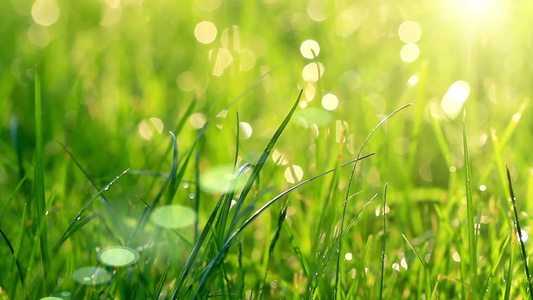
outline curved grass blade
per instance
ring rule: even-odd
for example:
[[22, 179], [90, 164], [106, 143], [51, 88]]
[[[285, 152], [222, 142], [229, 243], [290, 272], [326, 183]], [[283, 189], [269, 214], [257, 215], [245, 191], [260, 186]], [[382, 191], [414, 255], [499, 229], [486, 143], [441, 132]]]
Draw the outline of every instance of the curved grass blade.
[[[256, 219], [269, 207], [280, 199], [287, 195], [291, 192], [300, 187], [325, 175], [331, 173], [337, 169], [332, 169], [327, 171], [310, 178], [290, 188], [273, 198], [265, 204], [259, 209], [255, 211], [253, 215], [249, 218], [228, 238], [226, 242], [213, 260], [206, 268], [204, 275], [201, 280], [198, 287], [198, 292], [202, 289], [205, 284], [207, 279], [214, 268], [219, 262], [222, 257], [226, 252], [234, 243], [236, 239], [242, 232], [245, 229]], [[355, 159], [341, 165], [341, 166], [345, 166], [352, 163], [365, 159], [374, 155], [376, 153], [371, 153], [371, 154], [363, 156], [357, 159]]]
[[499, 256], [498, 257], [491, 270], [491, 272], [486, 281], [482, 289], [481, 290], [481, 296], [483, 297], [488, 289], [491, 280], [494, 276], [500, 263], [502, 259], [508, 244], [511, 239], [511, 235], [508, 235], [503, 244], [500, 250], [501, 251]]
[[18, 270], [20, 280], [23, 285], [24, 283], [24, 279], [21, 267], [17, 258], [15, 255], [15, 251], [11, 243], [2, 229], [0, 227], [0, 235], [2, 236], [6, 243], [12, 255]]
[[275, 232], [270, 243], [268, 252], [266, 254], [267, 256], [263, 278], [259, 285], [259, 299], [263, 299], [263, 288], [267, 278], [268, 270], [271, 260], [272, 256], [274, 255], [274, 251], [275, 247], [280, 235], [285, 220], [287, 215], [288, 201], [283, 204], [283, 206], [279, 214], [277, 222], [277, 227]]
[[430, 275], [430, 271], [427, 265], [423, 259], [410, 241], [405, 235], [406, 234], [402, 234], [402, 236], [407, 243], [408, 245], [415, 254], [422, 265], [425, 271], [426, 275], [426, 295], [432, 295], [432, 290], [431, 288], [432, 284]]
[[[15, 263], [18, 264], [23, 235], [24, 237], [25, 226], [28, 208], [28, 203], [25, 203], [23, 209], [22, 215], [19, 226], [18, 234], [15, 243], [14, 253], [14, 257], [12, 263], [11, 262], [10, 272], [12, 272], [14, 267]], [[18, 270], [21, 277], [21, 282], [24, 283], [23, 276], [21, 272], [20, 266], [17, 265]], [[12, 290], [14, 291], [16, 287], [16, 283], [14, 280], [13, 284], [14, 286]]]
[[[303, 89], [301, 89], [297, 98], [291, 109], [283, 121], [280, 125], [271, 139], [265, 148], [263, 153], [254, 167], [251, 174], [246, 183], [235, 206], [235, 214], [239, 211], [252, 187], [255, 181], [258, 180], [259, 174], [263, 166], [269, 157], [271, 152], [285, 128], [289, 122], [293, 115], [299, 103], [303, 93]], [[236, 226], [238, 218], [234, 218], [231, 223], [228, 232], [232, 232]]]
[[92, 214], [87, 217], [83, 219], [77, 221], [74, 226], [70, 227], [69, 225], [69, 230], [64, 232], [64, 233], [60, 238], [54, 248], [54, 251], [57, 251], [62, 244], [76, 232], [91, 221], [92, 220], [98, 216], [96, 214]]
[[[191, 253], [188, 258], [186, 263], [182, 270], [176, 286], [172, 294], [171, 299], [177, 299], [178, 294], [179, 295], [184, 282], [190, 271], [192, 266], [196, 260], [199, 252], [209, 233], [212, 232], [214, 222], [218, 214], [220, 208], [226, 196], [226, 194], [221, 195], [214, 208], [206, 224], [197, 240]], [[245, 172], [246, 168], [240, 167], [241, 172]], [[242, 174], [237, 171], [236, 178], [237, 178]], [[216, 244], [216, 238], [215, 241]]]
[[524, 241], [522, 235], [522, 231], [520, 225], [518, 214], [516, 206], [516, 199], [514, 193], [510, 172], [508, 167], [506, 167], [508, 183], [509, 183], [509, 190], [511, 197], [514, 214], [514, 218], [516, 229], [517, 235], [519, 240], [522, 257], [524, 263], [524, 267], [528, 288], [529, 296], [531, 300], [533, 300], [533, 285], [531, 275], [529, 270], [527, 253], [525, 247]]
[[[347, 203], [351, 193], [351, 188], [353, 181], [354, 176], [357, 165], [357, 159], [352, 168], [349, 179], [346, 193], [341, 221], [339, 240], [337, 246], [337, 252], [340, 253], [342, 252], [342, 239], [344, 231], [344, 224], [346, 216], [347, 207]], [[412, 103], [409, 103], [397, 109], [382, 119], [372, 130], [367, 136], [362, 145], [358, 153], [357, 158], [361, 158], [360, 157], [364, 148], [374, 133], [383, 123], [396, 114], [406, 108], [412, 105]], [[340, 277], [340, 273], [341, 261], [342, 255], [338, 255], [337, 260], [335, 276], [335, 287], [334, 298], [336, 299], [339, 291], [338, 287], [343, 285], [342, 281]]]
[[[101, 190], [93, 179], [88, 173], [81, 165], [70, 149], [60, 141], [56, 140], [57, 143], [62, 146], [62, 147], [72, 160], [79, 170], [83, 173], [86, 178], [91, 184], [96, 191]], [[109, 203], [107, 199], [104, 194], [100, 194], [100, 198], [103, 204], [108, 211], [109, 214], [113, 216], [117, 214], [114, 208]], [[119, 220], [115, 218], [110, 218], [114, 226], [123, 230], [124, 228], [123, 224]], [[122, 246], [123, 242], [119, 241]]]
[[[61, 245], [73, 234], [82, 227], [78, 226], [81, 216], [90, 206], [94, 200], [98, 198], [101, 194], [109, 189], [116, 181], [129, 172], [129, 169], [127, 169], [117, 176], [102, 189], [87, 202], [85, 206], [81, 209], [72, 221], [60, 238], [53, 249], [54, 252], [57, 252]], [[88, 217], [83, 220], [86, 220], [90, 217]]]

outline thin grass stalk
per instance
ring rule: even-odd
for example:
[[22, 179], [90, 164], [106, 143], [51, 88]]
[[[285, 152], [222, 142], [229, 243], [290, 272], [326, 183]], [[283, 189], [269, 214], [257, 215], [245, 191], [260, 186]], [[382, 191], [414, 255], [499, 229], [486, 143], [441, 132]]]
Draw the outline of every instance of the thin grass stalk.
[[382, 300], [383, 298], [384, 281], [385, 265], [385, 261], [386, 239], [386, 218], [385, 214], [387, 193], [387, 189], [388, 185], [386, 183], [384, 188], [383, 203], [383, 208], [382, 212], [383, 216], [383, 231], [382, 244], [381, 265], [381, 270], [380, 291], [380, 299]]
[[335, 274], [335, 282], [334, 299], [337, 299], [338, 287], [343, 285], [340, 280], [339, 271], [340, 269], [342, 248], [342, 240], [344, 229], [344, 224], [347, 208], [347, 202], [351, 195], [351, 188], [357, 165], [358, 160], [361, 156], [364, 148], [371, 137], [378, 128], [387, 120], [402, 110], [412, 105], [412, 103], [409, 103], [397, 109], [390, 114], [383, 118], [372, 130], [368, 135], [360, 148], [355, 162], [350, 173], [343, 209], [341, 220], [341, 224], [338, 244], [337, 247], [337, 251], [339, 254], [337, 260], [337, 268]]
[[531, 275], [529, 270], [527, 253], [525, 248], [525, 244], [522, 235], [522, 231], [520, 225], [516, 204], [516, 199], [512, 185], [511, 175], [508, 167], [506, 165], [508, 184], [509, 182], [509, 190], [511, 197], [514, 214], [514, 218], [515, 224], [520, 246], [522, 257], [524, 263], [524, 267], [528, 288], [529, 296], [531, 300], [533, 300], [533, 284], [531, 280]]

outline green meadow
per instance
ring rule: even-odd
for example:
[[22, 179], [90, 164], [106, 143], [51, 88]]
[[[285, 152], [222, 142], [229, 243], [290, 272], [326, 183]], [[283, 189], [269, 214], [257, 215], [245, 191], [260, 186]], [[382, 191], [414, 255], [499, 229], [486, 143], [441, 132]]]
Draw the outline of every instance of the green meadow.
[[532, 106], [533, 5], [526, 1], [480, 0], [241, 1], [233, 0], [150, 1], [142, 0], [2, 0], [0, 8], [0, 299], [509, 299], [533, 299], [533, 286], [529, 264], [533, 246], [529, 238], [533, 227]]

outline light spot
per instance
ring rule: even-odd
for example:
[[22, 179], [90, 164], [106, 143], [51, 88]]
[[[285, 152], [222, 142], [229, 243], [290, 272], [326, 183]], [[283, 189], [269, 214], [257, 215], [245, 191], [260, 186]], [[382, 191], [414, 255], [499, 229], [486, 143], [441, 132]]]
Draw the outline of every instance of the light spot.
[[484, 185], [480, 185], [479, 188], [480, 191], [482, 192], [486, 191], [487, 187]]
[[316, 90], [313, 84], [309, 83], [308, 83], [305, 88], [304, 91], [305, 99], [309, 102], [313, 100], [316, 92]]
[[233, 60], [233, 56], [231, 54], [228, 50], [223, 48], [219, 48], [217, 52], [214, 68], [213, 73], [213, 75], [218, 76], [222, 76], [222, 75], [226, 68], [230, 65]]
[[276, 149], [274, 149], [272, 154], [272, 158], [275, 163], [279, 165], [285, 165], [289, 163], [289, 162], [286, 157], [283, 153]]
[[172, 229], [176, 229], [188, 227], [192, 225], [195, 221], [197, 216], [195, 211], [191, 208], [186, 206], [178, 205], [165, 205], [156, 208], [150, 216], [150, 220], [157, 226], [163, 228]]
[[417, 22], [411, 21], [410, 20], [404, 22], [399, 26], [398, 33], [401, 40], [405, 43], [414, 43], [418, 42], [421, 37], [422, 31], [420, 26]]
[[214, 41], [217, 35], [217, 30], [216, 26], [212, 23], [208, 21], [202, 21], [196, 25], [194, 32], [196, 39], [200, 42], [206, 44], [208, 44]]
[[200, 187], [205, 191], [213, 194], [217, 194], [230, 191], [237, 191], [241, 189], [245, 185], [247, 177], [246, 173], [238, 175], [240, 177], [234, 177], [238, 174], [234, 174], [234, 166], [231, 164], [226, 164], [224, 165], [219, 165], [213, 166], [209, 169], [202, 173], [200, 183]]
[[425, 162], [423, 163], [422, 163], [419, 169], [419, 174], [422, 179], [427, 182], [431, 182], [433, 181], [432, 174], [431, 166], [429, 162]]
[[325, 20], [328, 16], [326, 4], [328, 2], [325, 0], [311, 0], [308, 5], [307, 8], [307, 13], [310, 19], [314, 21], [320, 22]]
[[320, 51], [320, 47], [318, 43], [314, 40], [309, 39], [301, 43], [300, 50], [302, 56], [308, 59], [312, 59], [319, 55]]
[[241, 122], [239, 123], [240, 131], [240, 138], [243, 139], [247, 139], [251, 137], [253, 131], [251, 126], [249, 123], [245, 122]]
[[466, 81], [459, 80], [453, 83], [448, 90], [441, 101], [441, 107], [444, 112], [450, 119], [454, 119], [457, 117], [461, 110], [465, 101], [466, 101], [469, 95], [470, 91], [470, 87]]
[[454, 166], [450, 166], [449, 171], [452, 173], [456, 172], [456, 167]]
[[325, 95], [324, 95], [321, 102], [324, 109], [331, 111], [336, 109], [338, 107], [339, 101], [336, 95], [329, 93]]
[[349, 261], [353, 259], [353, 257], [352, 253], [349, 253], [349, 252], [345, 254], [345, 260]]
[[347, 37], [353, 34], [361, 25], [365, 20], [367, 18], [367, 14], [364, 7], [360, 4], [354, 4], [341, 12], [337, 17], [335, 24], [335, 30], [337, 35], [341, 37]]
[[317, 81], [323, 76], [324, 72], [324, 67], [321, 63], [317, 63], [313, 62], [308, 64], [303, 68], [302, 72], [302, 76], [305, 81], [310, 82], [315, 82]]
[[114, 8], [116, 9], [121, 7], [121, 4], [120, 0], [105, 0], [105, 2], [109, 7]]
[[408, 43], [402, 47], [400, 54], [402, 61], [409, 63], [413, 62], [418, 58], [420, 54], [420, 50], [419, 48], [416, 44], [412, 43]]
[[519, 120], [520, 121], [522, 114], [520, 112], [516, 112], [518, 113], [513, 114], [511, 121], [514, 125], [518, 124]]
[[[527, 241], [529, 237], [527, 232], [525, 230], [521, 229], [521, 231], [522, 241], [525, 242]], [[517, 237], [519, 238], [518, 234], [517, 232]]]
[[393, 263], [392, 265], [392, 269], [399, 272], [400, 270], [400, 265], [397, 263]]
[[187, 91], [186, 92], [195, 90], [198, 84], [196, 77], [191, 71], [185, 71], [180, 74], [177, 79], [177, 84], [179, 88], [183, 91]]
[[218, 9], [221, 3], [221, 0], [194, 0], [194, 3], [196, 7], [203, 11], [209, 12]]
[[456, 262], [461, 262], [461, 258], [458, 252], [456, 251], [455, 251], [452, 256], [452, 259]]
[[370, 169], [367, 176], [367, 180], [370, 185], [374, 187], [380, 187], [381, 185], [381, 181], [380, 174], [377, 168], [373, 166]]
[[300, 181], [303, 177], [303, 170], [300, 166], [296, 165], [292, 165], [288, 167], [287, 167], [284, 173], [285, 179], [290, 183], [295, 183]]
[[28, 33], [27, 31], [29, 41], [34, 45], [42, 48], [47, 46], [50, 43], [51, 39], [50, 35], [48, 32], [47, 28], [36, 24], [32, 24], [28, 30]]
[[105, 283], [111, 280], [111, 275], [106, 269], [98, 267], [82, 267], [74, 271], [72, 275], [75, 281], [82, 284], [87, 285], [96, 285]]
[[162, 133], [164, 126], [162, 122], [159, 118], [149, 118], [151, 119], [146, 119], [141, 121], [138, 126], [138, 132], [141, 137], [142, 138], [146, 140], [151, 140], [153, 137], [155, 133]]
[[404, 137], [399, 137], [395, 139], [393, 144], [393, 148], [395, 152], [401, 155], [405, 155], [409, 153], [410, 149], [410, 140]]
[[348, 124], [346, 121], [338, 120], [336, 120], [335, 129], [335, 139], [336, 143], [344, 143], [346, 140], [346, 138], [348, 130], [349, 125]]
[[194, 113], [189, 117], [189, 121], [192, 127], [196, 129], [199, 129], [203, 127], [206, 121], [206, 117], [204, 114], [200, 113]]
[[404, 268], [406, 271], [408, 268], [408, 266], [405, 258], [402, 258], [400, 263], [402, 268]]
[[123, 267], [131, 265], [137, 262], [139, 256], [137, 251], [131, 248], [123, 246], [115, 246], [113, 247], [109, 247], [103, 250], [98, 253], [98, 260], [103, 264], [113, 267]]
[[372, 93], [365, 97], [365, 100], [375, 108], [378, 113], [382, 113], [386, 111], [387, 103], [385, 99], [382, 95], [376, 93]]
[[55, 23], [59, 19], [60, 13], [60, 8], [58, 4], [55, 0], [38, 0], [34, 2], [31, 10], [31, 14], [34, 21], [36, 23], [43, 26], [49, 26]]
[[254, 67], [256, 62], [256, 58], [255, 54], [252, 50], [248, 49], [241, 49], [240, 55], [239, 58], [239, 69], [242, 71], [246, 71], [250, 70]]
[[122, 12], [122, 8], [119, 1], [116, 1], [119, 3], [111, 3], [114, 5], [109, 5], [104, 8], [104, 10], [102, 18], [99, 24], [101, 26], [106, 27], [110, 27], [116, 24], [120, 21]]
[[412, 75], [408, 80], [408, 84], [412, 86], [417, 84], [419, 80], [419, 77], [416, 75]]

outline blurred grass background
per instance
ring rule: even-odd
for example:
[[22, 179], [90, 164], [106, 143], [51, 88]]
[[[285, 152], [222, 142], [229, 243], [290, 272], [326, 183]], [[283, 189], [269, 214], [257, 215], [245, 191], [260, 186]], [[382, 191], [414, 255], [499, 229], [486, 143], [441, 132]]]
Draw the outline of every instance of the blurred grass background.
[[[232, 164], [236, 146], [236, 114], [254, 130], [250, 137], [240, 135], [240, 162], [255, 162], [301, 90], [305, 89], [300, 107], [275, 148], [286, 157], [288, 165], [267, 164], [260, 184], [263, 197], [254, 198], [258, 205], [294, 184], [285, 173], [290, 164], [302, 167], [297, 182], [354, 158], [366, 136], [383, 117], [407, 102], [415, 104], [390, 120], [373, 136], [364, 153], [377, 152], [376, 156], [360, 163], [355, 190], [363, 192], [349, 202], [348, 214], [351, 219], [374, 194], [382, 194], [384, 183], [389, 183], [388, 203], [390, 207], [386, 269], [389, 296], [408, 298], [423, 295], [422, 268], [400, 235], [408, 236], [428, 260], [434, 281], [443, 276], [437, 288], [442, 298], [465, 297], [464, 271], [467, 249], [461, 100], [456, 115], [444, 106], [444, 99], [456, 82], [466, 83], [466, 122], [472, 165], [480, 277], [487, 278], [501, 251], [509, 262], [509, 248], [499, 249], [512, 230], [503, 162], [509, 164], [525, 232], [530, 232], [533, 172], [529, 152], [533, 129], [528, 101], [531, 94], [533, 6], [527, 2], [488, 0], [418, 1], [245, 1], [199, 0], [190, 1], [94, 0], [77, 2], [58, 0], [8, 0], [0, 2], [0, 148], [0, 226], [11, 241], [20, 236], [22, 248], [32, 248], [34, 228], [21, 234], [20, 228], [31, 228], [31, 221], [22, 219], [25, 202], [30, 210], [34, 189], [34, 72], [38, 65], [42, 82], [45, 186], [51, 244], [96, 192], [58, 142], [64, 143], [100, 188], [126, 169], [169, 172], [173, 160], [166, 150], [171, 136], [192, 100], [196, 106], [178, 136], [180, 156], [191, 146], [205, 120], [212, 121], [198, 145], [201, 175], [220, 165]], [[305, 257], [320, 266], [320, 235], [329, 228], [333, 237], [341, 200], [337, 195], [328, 200], [332, 190], [344, 195], [350, 170], [346, 167], [337, 177], [308, 185], [291, 196], [287, 215], [294, 241], [282, 233], [269, 273], [270, 297], [298, 297], [304, 281], [293, 247], [298, 244]], [[94, 209], [109, 223], [111, 234], [99, 223], [89, 224], [60, 249], [64, 256], [53, 258], [47, 277], [48, 292], [74, 291], [80, 287], [69, 278], [75, 269], [96, 263], [96, 248], [114, 245], [114, 238], [126, 239], [145, 205], [156, 194], [152, 177], [126, 176], [105, 194], [118, 215], [108, 215], [96, 202]], [[380, 207], [378, 201], [366, 208], [344, 240], [343, 251], [354, 256], [344, 260], [348, 286], [358, 286], [349, 296], [375, 297], [379, 282], [381, 224], [375, 213]], [[262, 271], [253, 265], [263, 260], [276, 225], [278, 206], [254, 224], [242, 241], [252, 291]], [[173, 203], [194, 206], [194, 197], [200, 197], [199, 223], [202, 228], [218, 197], [207, 191], [195, 195], [194, 187], [181, 184]], [[401, 23], [414, 20], [421, 28], [421, 39], [414, 41], [420, 52], [412, 60], [400, 57], [405, 43], [398, 34]], [[502, 296], [507, 265], [500, 264], [487, 295]], [[317, 42], [321, 50], [313, 60], [303, 57], [299, 47], [308, 38]], [[190, 249], [183, 246], [167, 283], [172, 290], [171, 277], [177, 277]], [[525, 294], [521, 266], [515, 265], [514, 298]], [[340, 100], [332, 111], [322, 108], [322, 96], [332, 93]], [[46, 296], [34, 279], [25, 288], [27, 295]], [[0, 275], [3, 290], [15, 283], [12, 276]], [[194, 184], [194, 167], [189, 167], [184, 178]], [[10, 270], [11, 260], [1, 260], [0, 270]], [[23, 266], [32, 253], [20, 252]], [[154, 268], [152, 276], [161, 277], [162, 266]], [[10, 257], [9, 248], [1, 246], [2, 257]], [[316, 64], [321, 63], [320, 79], [316, 82]], [[321, 296], [329, 299], [329, 288], [323, 287]], [[327, 226], [320, 228], [320, 217], [325, 215]], [[192, 231], [182, 233], [192, 239]]]

